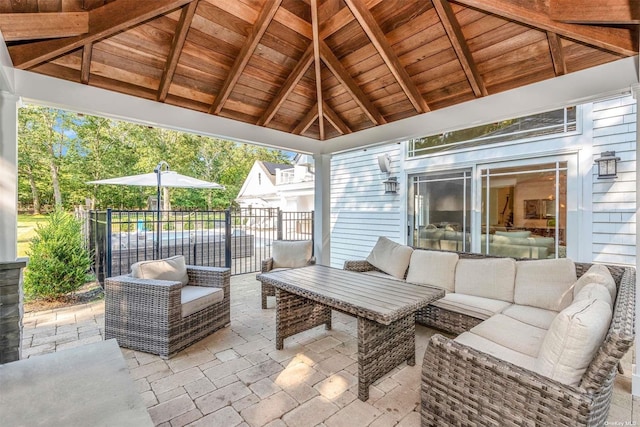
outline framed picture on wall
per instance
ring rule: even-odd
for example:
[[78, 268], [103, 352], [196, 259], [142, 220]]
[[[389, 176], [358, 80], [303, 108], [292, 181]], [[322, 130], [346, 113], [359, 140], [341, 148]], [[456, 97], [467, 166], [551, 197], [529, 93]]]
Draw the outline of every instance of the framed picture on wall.
[[541, 199], [533, 199], [529, 200], [524, 200], [524, 219], [542, 219], [542, 213], [541, 209], [542, 201]]

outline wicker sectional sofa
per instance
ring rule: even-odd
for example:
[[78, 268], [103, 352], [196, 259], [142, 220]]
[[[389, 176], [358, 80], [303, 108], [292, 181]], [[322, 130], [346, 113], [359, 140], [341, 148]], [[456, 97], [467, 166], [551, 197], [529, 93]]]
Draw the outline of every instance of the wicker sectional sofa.
[[[467, 253], [412, 249], [408, 247], [385, 242], [388, 259], [382, 251], [375, 255], [377, 244], [367, 260], [347, 261], [344, 268], [376, 275], [391, 273], [396, 279], [445, 287], [447, 295], [418, 314], [416, 320], [420, 323], [446, 332], [448, 337], [438, 334], [431, 338], [423, 360], [422, 383], [422, 425], [602, 425], [607, 416], [619, 361], [631, 346], [634, 338], [635, 288], [635, 270], [629, 267], [575, 263], [569, 259], [547, 260], [518, 260]], [[385, 268], [389, 259], [406, 259], [407, 253], [410, 261], [405, 273]]]

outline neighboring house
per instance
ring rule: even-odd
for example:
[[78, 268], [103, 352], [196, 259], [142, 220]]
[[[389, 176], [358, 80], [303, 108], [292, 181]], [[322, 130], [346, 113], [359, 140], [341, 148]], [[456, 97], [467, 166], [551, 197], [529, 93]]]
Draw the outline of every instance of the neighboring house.
[[[636, 102], [630, 94], [500, 122], [407, 141], [333, 155], [331, 162], [331, 266], [342, 267], [345, 260], [366, 257], [380, 234], [416, 247], [483, 252], [506, 256], [537, 258], [569, 257], [577, 261], [635, 265], [636, 198]], [[615, 151], [618, 172], [616, 178], [598, 178], [595, 161], [608, 151]], [[390, 177], [398, 178], [398, 193], [385, 193], [384, 182]], [[388, 155], [390, 162], [378, 162], [380, 155]], [[389, 163], [389, 173], [381, 172]]]
[[298, 154], [293, 160], [294, 164], [279, 164], [261, 161], [256, 161], [245, 180], [236, 200], [239, 206], [243, 208], [278, 208], [284, 211], [312, 211], [314, 206], [314, 179], [313, 160], [311, 156]]

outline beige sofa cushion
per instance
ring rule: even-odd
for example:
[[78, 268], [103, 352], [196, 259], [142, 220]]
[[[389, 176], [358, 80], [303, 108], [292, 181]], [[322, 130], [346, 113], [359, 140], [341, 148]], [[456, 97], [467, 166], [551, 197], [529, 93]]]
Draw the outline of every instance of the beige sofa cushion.
[[617, 289], [616, 284], [608, 268], [604, 265], [594, 264], [576, 281], [574, 288], [574, 298], [584, 286], [590, 283], [597, 283], [606, 287], [611, 295], [611, 301], [615, 301]]
[[531, 231], [496, 231], [495, 234], [497, 236], [503, 236], [513, 238], [527, 238], [531, 236]]
[[558, 312], [535, 307], [514, 304], [502, 311], [502, 314], [510, 317], [524, 323], [543, 329], [548, 330], [553, 320], [557, 316]]
[[611, 299], [611, 295], [607, 287], [599, 283], [589, 283], [582, 287], [582, 288], [574, 297], [573, 304], [579, 301], [596, 299], [601, 300], [607, 303], [611, 307], [613, 307], [613, 303]]
[[572, 286], [576, 281], [576, 274], [575, 265], [571, 259], [559, 259], [520, 261], [516, 262], [516, 272], [514, 298], [516, 304], [532, 306], [554, 311], [560, 311], [568, 306], [573, 298]]
[[453, 340], [455, 341], [491, 355], [505, 361], [529, 370], [533, 370], [536, 362], [536, 358], [530, 356], [500, 345], [492, 341], [477, 335], [471, 332], [464, 332]]
[[273, 268], [291, 268], [302, 267], [307, 265], [312, 256], [312, 241], [308, 240], [298, 241], [288, 241], [276, 240], [272, 242], [272, 248]]
[[442, 288], [448, 291], [453, 292], [455, 288], [455, 279], [456, 265], [459, 258], [458, 254], [454, 253], [432, 251], [420, 250], [415, 250], [411, 255], [409, 270], [407, 274], [407, 282], [419, 284], [425, 284]]
[[502, 314], [497, 314], [472, 328], [470, 332], [503, 346], [532, 357], [536, 358], [546, 334], [547, 330], [530, 325]]
[[507, 302], [499, 300], [480, 297], [455, 293], [448, 293], [442, 298], [432, 303], [431, 305], [454, 312], [463, 314], [480, 319], [487, 319], [497, 313], [499, 313], [511, 304]]
[[381, 235], [376, 244], [369, 255], [366, 260], [372, 265], [386, 273], [397, 278], [404, 278], [405, 273], [409, 264], [413, 250], [411, 247], [399, 244]]
[[186, 317], [203, 309], [221, 301], [224, 299], [224, 290], [220, 288], [216, 288], [203, 286], [192, 286], [188, 285], [181, 288], [181, 298], [182, 318]]
[[132, 277], [137, 278], [151, 280], [158, 280], [177, 281], [185, 285], [188, 283], [188, 272], [187, 274], [185, 259], [183, 255], [177, 255], [172, 257], [158, 260], [150, 260], [137, 262], [132, 265]]
[[455, 292], [463, 294], [495, 299], [504, 301], [513, 302], [516, 265], [515, 260], [510, 258], [498, 258], [494, 259], [489, 258], [485, 259], [460, 259], [456, 265], [455, 282]]
[[584, 373], [595, 355], [597, 350], [605, 338], [612, 316], [611, 308], [606, 302], [599, 300], [585, 300], [579, 301], [560, 312], [552, 324], [543, 342], [535, 368], [536, 372], [568, 385], [578, 386]]

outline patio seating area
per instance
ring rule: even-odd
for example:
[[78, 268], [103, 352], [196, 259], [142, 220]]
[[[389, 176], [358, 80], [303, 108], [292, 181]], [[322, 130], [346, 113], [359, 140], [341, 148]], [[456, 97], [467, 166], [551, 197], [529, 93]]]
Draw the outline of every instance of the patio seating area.
[[[187, 425], [262, 426], [419, 426], [421, 362], [412, 367], [403, 363], [370, 386], [370, 397], [365, 403], [357, 399], [357, 342], [356, 319], [334, 312], [331, 331], [318, 327], [287, 339], [284, 350], [276, 350], [275, 331], [275, 309], [271, 300], [267, 310], [261, 310], [260, 284], [252, 274], [231, 277], [231, 325], [207, 337], [168, 360], [149, 354], [126, 349], [122, 350], [138, 392], [144, 401], [155, 424], [174, 427]], [[40, 312], [25, 312], [22, 357], [26, 358], [104, 340], [104, 300], [93, 303]], [[631, 362], [634, 355], [630, 351], [623, 360], [624, 373], [617, 376], [608, 425], [634, 425], [640, 421], [640, 399], [631, 396]], [[433, 330], [416, 324], [416, 359], [421, 361]]]

